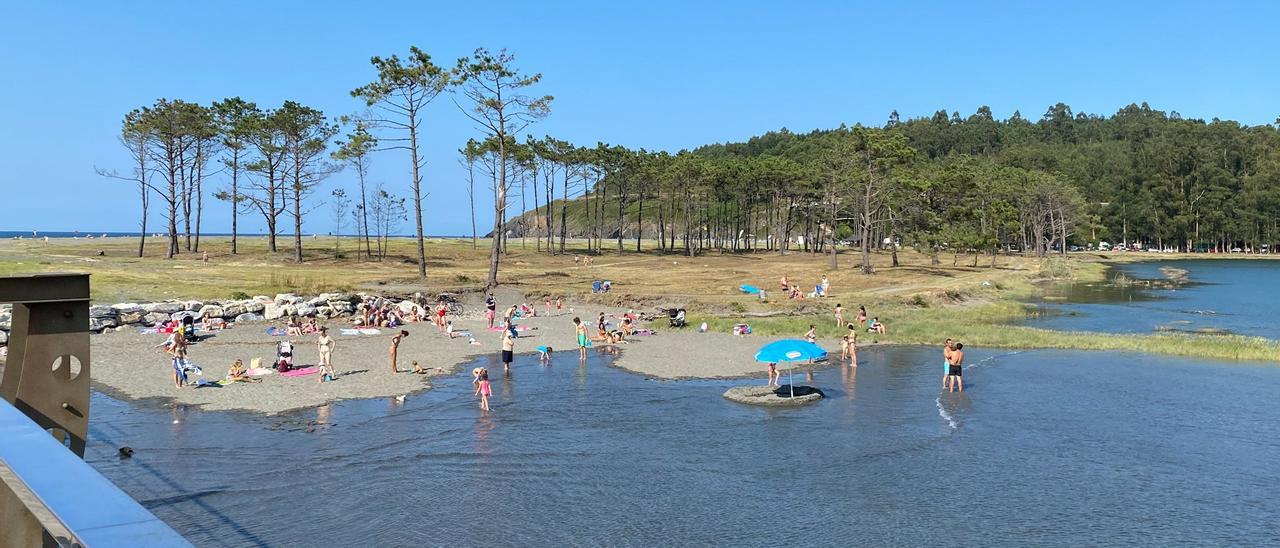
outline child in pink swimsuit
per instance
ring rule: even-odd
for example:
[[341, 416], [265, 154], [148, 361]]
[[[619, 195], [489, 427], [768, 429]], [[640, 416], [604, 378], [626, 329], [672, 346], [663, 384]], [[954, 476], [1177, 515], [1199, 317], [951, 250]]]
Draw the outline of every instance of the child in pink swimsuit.
[[481, 396], [480, 408], [485, 411], [489, 411], [489, 404], [488, 400], [491, 395], [491, 387], [487, 371], [483, 371], [480, 375], [475, 394]]

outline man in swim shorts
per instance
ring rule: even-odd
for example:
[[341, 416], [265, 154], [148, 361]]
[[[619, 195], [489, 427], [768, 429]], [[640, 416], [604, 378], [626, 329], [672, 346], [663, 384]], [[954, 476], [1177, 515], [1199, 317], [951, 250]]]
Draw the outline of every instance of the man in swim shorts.
[[956, 342], [952, 351], [949, 357], [949, 377], [952, 381], [948, 391], [956, 391], [963, 392], [963, 383], [962, 376], [964, 356], [962, 343]]
[[950, 375], [950, 355], [952, 351], [953, 342], [951, 338], [947, 338], [944, 344], [943, 350], [944, 362], [943, 379], [942, 377], [943, 388], [947, 389], [949, 385]]
[[586, 351], [588, 344], [588, 337], [585, 325], [578, 316], [573, 319], [578, 346], [580, 353], [580, 359], [585, 359], [587, 354]]
[[504, 370], [509, 372], [511, 364], [513, 360], [514, 346], [515, 342], [511, 331], [508, 330], [504, 332], [502, 343], [502, 350], [501, 355], [504, 366]]

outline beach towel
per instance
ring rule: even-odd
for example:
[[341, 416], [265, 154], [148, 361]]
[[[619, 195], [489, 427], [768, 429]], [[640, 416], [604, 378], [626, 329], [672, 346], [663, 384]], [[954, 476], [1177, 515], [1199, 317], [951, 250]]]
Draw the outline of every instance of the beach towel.
[[379, 329], [367, 328], [355, 328], [349, 329], [345, 328], [340, 330], [341, 335], [378, 335], [382, 333]]
[[151, 328], [140, 328], [139, 331], [140, 334], [155, 334], [159, 333], [159, 329], [153, 327]]
[[[203, 388], [210, 387], [219, 388], [226, 385], [223, 381], [210, 381], [203, 379], [199, 379], [195, 385], [196, 388]], [[231, 381], [227, 381], [228, 384]]]
[[304, 376], [317, 373], [320, 368], [313, 366], [306, 367], [295, 369], [282, 373], [281, 376], [288, 377], [295, 377]]
[[761, 292], [761, 289], [755, 286], [748, 284], [744, 284], [739, 287], [741, 292], [748, 294], [757, 294]]
[[284, 328], [274, 327], [270, 327], [265, 330], [267, 335], [272, 336], [280, 336], [282, 337], [287, 335], [287, 330]]
[[632, 336], [647, 336], [656, 335], [656, 332], [650, 329], [638, 329], [632, 332]]

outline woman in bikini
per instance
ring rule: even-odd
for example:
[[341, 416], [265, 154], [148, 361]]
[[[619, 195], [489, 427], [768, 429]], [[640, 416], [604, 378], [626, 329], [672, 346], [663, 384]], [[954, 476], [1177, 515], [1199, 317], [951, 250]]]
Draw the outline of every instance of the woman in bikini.
[[398, 347], [404, 337], [410, 336], [408, 332], [402, 329], [398, 334], [392, 337], [389, 349], [390, 363], [391, 369], [393, 373], [399, 373], [397, 365], [397, 361]]
[[842, 304], [837, 304], [834, 311], [835, 321], [837, 326], [844, 326], [845, 324], [843, 315], [844, 311]]

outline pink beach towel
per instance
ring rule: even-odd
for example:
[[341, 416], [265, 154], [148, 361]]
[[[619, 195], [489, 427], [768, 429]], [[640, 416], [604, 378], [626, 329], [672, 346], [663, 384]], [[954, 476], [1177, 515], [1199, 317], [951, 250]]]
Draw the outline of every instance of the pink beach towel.
[[314, 366], [310, 366], [297, 369], [294, 369], [280, 374], [285, 377], [295, 377], [304, 376], [317, 373], [320, 369]]

